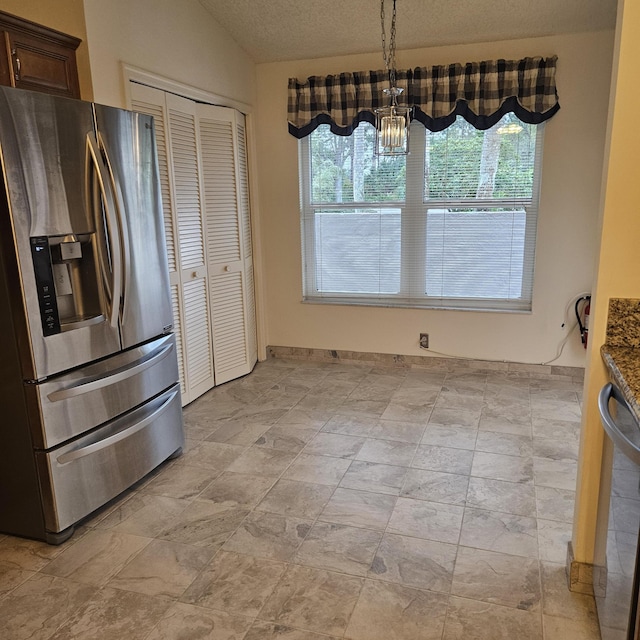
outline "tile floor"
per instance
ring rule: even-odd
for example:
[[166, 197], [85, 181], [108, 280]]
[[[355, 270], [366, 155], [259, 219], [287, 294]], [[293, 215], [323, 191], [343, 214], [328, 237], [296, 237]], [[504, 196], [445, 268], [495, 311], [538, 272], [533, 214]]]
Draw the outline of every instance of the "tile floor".
[[184, 456], [167, 464], [82, 525], [72, 539], [60, 547], [0, 535], [0, 635], [1, 639], [234, 640], [348, 638], [354, 640], [596, 640], [599, 636], [593, 599], [568, 592], [564, 576], [566, 544], [570, 536], [577, 460], [581, 383], [568, 377], [488, 371], [452, 362], [449, 370], [396, 368], [272, 359], [258, 365], [251, 375], [214, 389], [185, 409], [187, 444]]

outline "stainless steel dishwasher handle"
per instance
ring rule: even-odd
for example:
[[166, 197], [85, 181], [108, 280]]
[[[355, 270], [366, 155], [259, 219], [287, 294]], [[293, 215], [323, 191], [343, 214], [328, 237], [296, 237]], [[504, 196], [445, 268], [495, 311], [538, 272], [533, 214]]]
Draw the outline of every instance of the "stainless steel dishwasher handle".
[[619, 388], [611, 383], [607, 383], [601, 390], [598, 397], [598, 405], [602, 423], [605, 430], [615, 445], [632, 461], [640, 465], [640, 449], [631, 441], [627, 437], [619, 428], [609, 410], [609, 400], [612, 398], [622, 405], [633, 415], [633, 413]]

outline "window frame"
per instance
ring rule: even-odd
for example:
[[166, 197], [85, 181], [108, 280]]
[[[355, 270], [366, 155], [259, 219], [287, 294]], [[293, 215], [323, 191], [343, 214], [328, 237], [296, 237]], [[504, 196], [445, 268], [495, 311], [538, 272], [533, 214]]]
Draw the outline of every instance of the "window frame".
[[[299, 140], [299, 164], [301, 221], [303, 302], [325, 304], [480, 311], [530, 313], [532, 309], [537, 229], [542, 167], [544, 123], [536, 125], [536, 134], [532, 198], [497, 198], [487, 199], [465, 198], [459, 199], [447, 198], [429, 199], [424, 196], [426, 128], [415, 121], [411, 126], [411, 153], [407, 154], [405, 193], [405, 201], [326, 203], [312, 202], [311, 153], [310, 135]], [[492, 298], [429, 296], [425, 293], [427, 276], [427, 218], [429, 210], [461, 208], [478, 209], [485, 208], [500, 208], [521, 205], [525, 211], [524, 248], [521, 291], [523, 298]], [[317, 253], [316, 238], [315, 211], [332, 210], [360, 209], [400, 209], [401, 230], [400, 289], [397, 294], [347, 293], [334, 292], [326, 293], [317, 290], [316, 257]]]

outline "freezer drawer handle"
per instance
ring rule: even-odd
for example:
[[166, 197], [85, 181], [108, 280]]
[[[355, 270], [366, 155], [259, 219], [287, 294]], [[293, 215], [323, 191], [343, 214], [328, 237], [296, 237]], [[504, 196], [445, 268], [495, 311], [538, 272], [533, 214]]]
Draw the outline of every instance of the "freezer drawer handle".
[[100, 441], [73, 451], [64, 454], [57, 458], [57, 464], [64, 465], [96, 452], [109, 447], [118, 442], [129, 437], [135, 433], [145, 428], [167, 409], [174, 399], [178, 394], [178, 390], [174, 390], [168, 397], [155, 411], [141, 421], [118, 432]]
[[70, 387], [52, 392], [47, 397], [50, 401], [55, 402], [64, 400], [109, 386], [130, 378], [151, 367], [161, 360], [167, 357], [174, 348], [173, 342], [162, 347], [150, 357], [137, 360], [129, 366], [115, 374], [108, 375], [97, 378], [91, 376], [81, 379], [80, 382]]
[[619, 403], [625, 407], [632, 414], [631, 410], [622, 393], [618, 387], [608, 382], [601, 390], [598, 399], [598, 405], [602, 423], [605, 430], [615, 445], [630, 459], [640, 465], [640, 450], [619, 428], [611, 414], [609, 408], [609, 401], [612, 397]]

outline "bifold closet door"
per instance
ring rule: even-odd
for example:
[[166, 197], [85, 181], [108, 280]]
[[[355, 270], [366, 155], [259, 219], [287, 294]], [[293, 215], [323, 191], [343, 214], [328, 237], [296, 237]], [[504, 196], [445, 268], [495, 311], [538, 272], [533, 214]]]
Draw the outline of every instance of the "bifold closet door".
[[236, 127], [238, 155], [237, 167], [239, 190], [239, 212], [241, 221], [243, 254], [245, 285], [246, 331], [248, 355], [248, 362], [251, 369], [257, 363], [257, 329], [255, 303], [255, 290], [254, 279], [249, 190], [249, 183], [245, 116], [236, 111]]
[[212, 387], [249, 373], [257, 361], [256, 327], [245, 122], [245, 116], [233, 109], [202, 104], [136, 83], [131, 83], [132, 105], [134, 109], [154, 116], [158, 151], [174, 314], [174, 325], [177, 341], [183, 404], [187, 404]]
[[198, 119], [204, 191], [204, 214], [206, 230], [206, 244], [213, 338], [214, 365], [216, 384], [220, 384], [251, 372], [257, 358], [255, 339], [255, 317], [248, 191], [248, 182], [244, 125], [244, 116], [233, 109], [198, 104]]
[[195, 102], [147, 86], [131, 83], [132, 107], [136, 110], [154, 116], [158, 154], [173, 307], [183, 405], [187, 404], [215, 385], [210, 313], [209, 288], [206, 262], [205, 223], [202, 214], [202, 190], [198, 124]]

